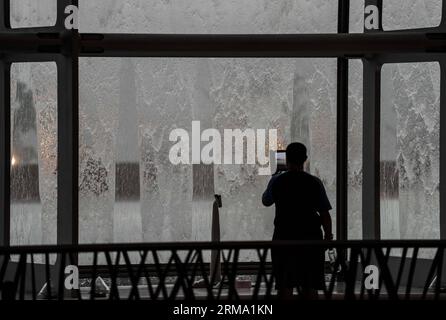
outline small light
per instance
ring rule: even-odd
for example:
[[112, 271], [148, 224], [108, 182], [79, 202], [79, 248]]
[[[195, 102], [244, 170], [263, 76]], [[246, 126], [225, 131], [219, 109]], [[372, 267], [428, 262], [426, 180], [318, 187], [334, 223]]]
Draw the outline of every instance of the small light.
[[16, 160], [14, 156], [13, 156], [11, 160], [11, 165], [14, 166], [16, 164]]

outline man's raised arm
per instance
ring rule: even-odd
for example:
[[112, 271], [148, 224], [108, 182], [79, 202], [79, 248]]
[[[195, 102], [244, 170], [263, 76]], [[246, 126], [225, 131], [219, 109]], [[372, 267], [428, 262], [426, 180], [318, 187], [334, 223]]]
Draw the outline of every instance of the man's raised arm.
[[274, 202], [273, 191], [273, 184], [276, 179], [278, 175], [276, 175], [272, 177], [268, 184], [267, 188], [263, 194], [262, 197], [262, 202], [264, 206], [269, 207], [273, 205], [275, 201]]

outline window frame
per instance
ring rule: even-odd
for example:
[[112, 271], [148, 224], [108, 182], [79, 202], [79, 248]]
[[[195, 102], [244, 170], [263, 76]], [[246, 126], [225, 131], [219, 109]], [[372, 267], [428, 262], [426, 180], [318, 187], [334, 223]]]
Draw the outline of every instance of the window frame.
[[[338, 0], [338, 34], [235, 35], [125, 34], [81, 34], [76, 30], [66, 30], [64, 25], [66, 5], [78, 5], [78, 0], [58, 0], [56, 25], [49, 27], [27, 28], [10, 28], [10, 0], [2, 0], [0, 4], [0, 137], [0, 199], [0, 246], [9, 246], [10, 219], [10, 64], [17, 62], [56, 62], [58, 75], [58, 109], [57, 236], [57, 244], [78, 244], [79, 238], [78, 206], [79, 142], [79, 57], [309, 57], [334, 57], [338, 58], [337, 79], [337, 153], [336, 174], [337, 186], [336, 207], [338, 240], [347, 240], [348, 140], [348, 60], [359, 59], [363, 62], [364, 87], [363, 94], [363, 163], [362, 222], [364, 239], [380, 239], [380, 127], [381, 65], [388, 63], [419, 62], [439, 62], [441, 71], [440, 124], [440, 164], [446, 157], [446, 110], [446, 40], [446, 0], [443, 0], [442, 17], [440, 25], [434, 28], [384, 31], [382, 27], [383, 0], [365, 0], [364, 6], [375, 5], [380, 11], [380, 29], [359, 34], [349, 34], [350, 0]], [[446, 163], [440, 166], [440, 239], [446, 239]]]

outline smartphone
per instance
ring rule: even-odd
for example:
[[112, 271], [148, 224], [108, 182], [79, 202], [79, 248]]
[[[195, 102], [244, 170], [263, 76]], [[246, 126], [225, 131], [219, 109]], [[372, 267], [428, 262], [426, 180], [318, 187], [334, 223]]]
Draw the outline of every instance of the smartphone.
[[281, 172], [287, 171], [286, 160], [286, 151], [284, 150], [279, 150], [277, 151], [276, 152], [276, 158], [275, 156], [276, 162], [276, 173]]

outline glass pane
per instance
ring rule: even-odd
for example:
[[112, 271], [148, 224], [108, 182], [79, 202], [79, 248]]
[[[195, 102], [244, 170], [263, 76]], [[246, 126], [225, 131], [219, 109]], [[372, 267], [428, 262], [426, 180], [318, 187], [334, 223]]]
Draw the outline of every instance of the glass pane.
[[49, 62], [47, 63], [17, 63], [12, 65], [11, 72], [11, 143], [12, 147], [11, 190], [11, 245], [22, 245], [55, 244], [57, 237], [57, 115], [57, 71], [55, 63]]
[[[308, 169], [324, 182], [333, 207], [335, 207], [336, 135], [336, 59], [180, 59], [80, 58], [80, 144], [80, 237], [82, 242], [143, 241], [151, 242], [170, 241], [210, 240], [210, 220], [215, 192], [222, 195], [223, 208], [219, 211], [222, 240], [251, 240], [272, 239], [274, 209], [262, 207], [261, 196], [267, 185], [271, 175], [259, 175], [259, 164], [247, 164], [245, 153], [242, 164], [173, 164], [169, 158], [174, 142], [169, 139], [174, 129], [184, 129], [192, 140], [192, 121], [200, 121], [200, 132], [212, 127], [224, 137], [224, 129], [277, 130], [280, 143], [284, 145], [293, 141], [302, 141], [308, 145], [310, 158]], [[234, 150], [229, 149], [230, 156], [234, 156]]]
[[349, 24], [350, 33], [363, 33], [364, 29], [364, 0], [353, 0], [355, 1], [350, 1], [350, 26]]
[[442, 0], [385, 0], [383, 3], [383, 26], [384, 30], [393, 30], [410, 29], [430, 27], [436, 27], [441, 23], [442, 7]]
[[381, 231], [383, 239], [439, 239], [439, 122], [440, 72], [439, 63], [424, 63], [390, 64], [384, 66], [382, 70], [381, 149]]
[[362, 155], [363, 139], [363, 66], [361, 60], [350, 60], [349, 65], [349, 123], [348, 146], [348, 235], [348, 239], [354, 240], [358, 239], [362, 239], [362, 165], [363, 159]]
[[11, 9], [10, 18], [12, 28], [25, 28], [30, 27], [53, 26], [55, 25], [57, 18], [57, 0], [10, 0], [11, 5]]
[[79, 0], [80, 13], [79, 20], [81, 32], [146, 33], [249, 33], [257, 34], [268, 33], [326, 33], [337, 32], [337, 2], [329, 0], [282, 0], [278, 1], [262, 0], [189, 1], [177, 0], [168, 1], [162, 0], [134, 0], [120, 1], [98, 0]]

